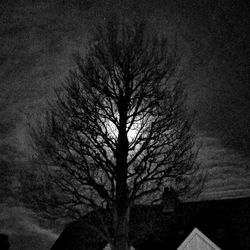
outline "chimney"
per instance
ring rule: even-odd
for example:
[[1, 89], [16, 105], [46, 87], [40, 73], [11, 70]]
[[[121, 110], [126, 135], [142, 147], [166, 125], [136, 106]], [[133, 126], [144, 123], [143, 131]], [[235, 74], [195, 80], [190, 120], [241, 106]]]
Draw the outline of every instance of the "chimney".
[[165, 187], [162, 197], [162, 209], [163, 213], [171, 213], [175, 212], [176, 207], [177, 209], [178, 203], [178, 198], [177, 193], [173, 188], [169, 187], [167, 187], [166, 189]]

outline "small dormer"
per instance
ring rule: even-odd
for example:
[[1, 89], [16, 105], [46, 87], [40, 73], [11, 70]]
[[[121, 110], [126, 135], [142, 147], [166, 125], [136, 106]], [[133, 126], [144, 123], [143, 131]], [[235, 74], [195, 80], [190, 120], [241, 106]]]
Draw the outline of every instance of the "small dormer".
[[165, 187], [162, 197], [162, 209], [164, 213], [170, 213], [174, 212], [178, 205], [178, 197], [177, 193], [173, 188], [169, 187], [167, 187], [166, 189]]

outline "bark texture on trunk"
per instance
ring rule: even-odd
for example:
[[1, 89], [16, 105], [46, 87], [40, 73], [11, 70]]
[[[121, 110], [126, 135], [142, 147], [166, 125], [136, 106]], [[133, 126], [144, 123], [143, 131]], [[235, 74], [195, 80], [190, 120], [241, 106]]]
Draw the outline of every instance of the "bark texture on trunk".
[[113, 228], [114, 232], [112, 246], [112, 250], [128, 250], [129, 248], [128, 243], [129, 241], [128, 237], [129, 231], [129, 225], [130, 209], [128, 196], [127, 175], [127, 168], [128, 146], [128, 140], [126, 128], [127, 126], [127, 99], [124, 99], [124, 94], [122, 90], [121, 90], [119, 98], [118, 106], [120, 122], [119, 120], [119, 132], [117, 145], [116, 152], [116, 167], [115, 171], [116, 185], [115, 199], [113, 215]]
[[114, 217], [114, 231], [115, 229], [114, 236], [114, 240], [112, 244], [112, 250], [128, 250], [129, 248], [129, 222], [130, 210], [129, 208], [122, 214], [120, 214], [116, 213]]

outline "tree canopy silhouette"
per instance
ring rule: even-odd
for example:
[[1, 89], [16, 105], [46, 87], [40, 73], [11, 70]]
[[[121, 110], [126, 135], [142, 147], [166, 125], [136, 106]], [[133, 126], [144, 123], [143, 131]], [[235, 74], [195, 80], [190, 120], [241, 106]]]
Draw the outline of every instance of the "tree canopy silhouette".
[[151, 35], [145, 23], [140, 21], [131, 22], [114, 19], [108, 21], [97, 29], [88, 48], [86, 56], [75, 55], [75, 68], [70, 70], [62, 89], [56, 92], [56, 102], [51, 104], [46, 116], [45, 122], [41, 122], [32, 127], [31, 134], [36, 157], [39, 161], [49, 179], [44, 182], [43, 191], [37, 193], [36, 202], [43, 210], [54, 211], [57, 216], [80, 216], [90, 209], [110, 209], [112, 216], [112, 227], [104, 229], [104, 236], [114, 249], [127, 250], [129, 245], [128, 239], [130, 210], [133, 204], [143, 202], [153, 202], [159, 198], [164, 187], [178, 183], [181, 178], [194, 168], [196, 153], [193, 149], [193, 138], [191, 128], [191, 117], [185, 106], [185, 99], [184, 88], [178, 76], [178, 67], [179, 61], [175, 50], [170, 49], [166, 38], [155, 33]]

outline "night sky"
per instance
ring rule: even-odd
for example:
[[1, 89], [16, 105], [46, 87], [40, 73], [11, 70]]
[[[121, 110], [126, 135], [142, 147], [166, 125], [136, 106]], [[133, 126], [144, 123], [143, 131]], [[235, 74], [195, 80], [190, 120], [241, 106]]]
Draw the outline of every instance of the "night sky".
[[14, 197], [20, 171], [32, 167], [29, 162], [30, 156], [29, 139], [27, 135], [27, 123], [43, 113], [46, 109], [48, 100], [53, 100], [53, 88], [58, 88], [72, 65], [72, 52], [79, 51], [84, 55], [90, 31], [94, 24], [105, 20], [115, 10], [124, 13], [129, 17], [129, 13], [141, 15], [147, 18], [152, 28], [163, 32], [176, 41], [179, 53], [182, 57], [183, 80], [187, 86], [188, 98], [187, 103], [191, 110], [196, 110], [195, 131], [196, 139], [202, 146], [198, 158], [203, 168], [207, 170], [207, 179], [201, 199], [217, 199], [244, 196], [250, 196], [250, 120], [249, 49], [250, 1], [216, 0], [176, 0], [138, 1], [84, 0], [80, 9], [77, 1], [61, 1], [27, 1], [4, 1], [0, 3], [0, 158], [0, 231], [9, 234], [13, 249], [34, 249], [34, 243], [37, 249], [48, 249], [58, 236], [49, 229], [39, 226], [37, 217], [28, 210], [21, 207]]

